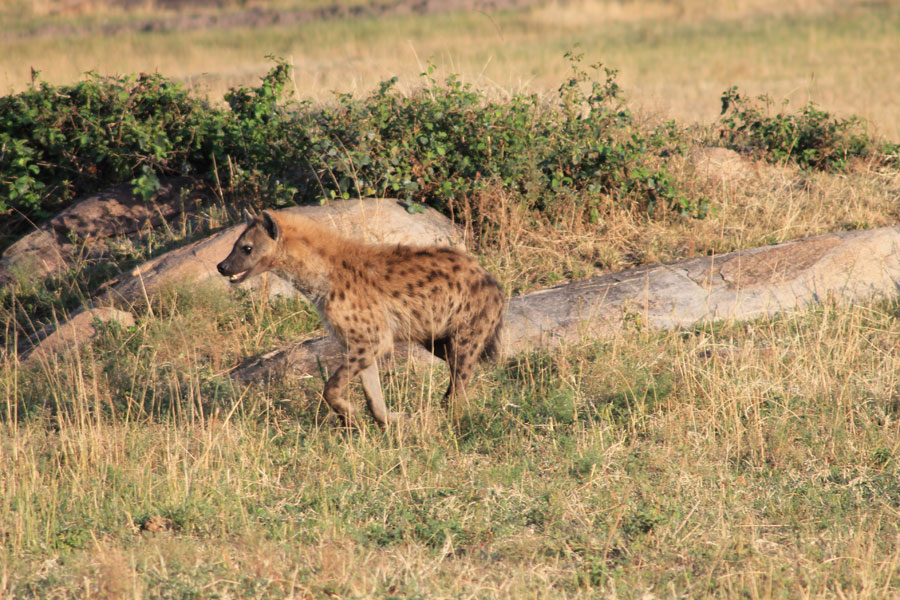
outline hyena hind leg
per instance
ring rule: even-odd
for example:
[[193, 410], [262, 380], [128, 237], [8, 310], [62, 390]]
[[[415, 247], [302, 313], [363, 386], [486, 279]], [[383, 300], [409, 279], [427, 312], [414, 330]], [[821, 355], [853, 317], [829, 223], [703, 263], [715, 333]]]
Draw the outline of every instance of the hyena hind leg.
[[460, 331], [445, 340], [441, 340], [440, 349], [436, 341], [434, 353], [447, 361], [450, 371], [450, 384], [444, 396], [445, 403], [455, 396], [464, 394], [479, 362], [483, 359], [495, 360], [499, 353], [499, 341], [500, 313], [499, 308], [494, 318], [485, 317], [483, 312], [482, 317], [474, 320], [472, 328], [464, 332]]
[[471, 375], [477, 361], [468, 361], [456, 351], [460, 344], [459, 336], [449, 336], [433, 340], [431, 344], [426, 346], [435, 356], [447, 363], [450, 371], [450, 384], [443, 397], [444, 404], [457, 393], [464, 391], [466, 381]]
[[430, 346], [426, 343], [424, 347], [441, 360], [448, 361], [448, 354], [450, 346], [450, 337], [445, 337], [433, 340]]
[[467, 386], [476, 368], [483, 344], [478, 344], [477, 341], [467, 336], [461, 336], [450, 339], [444, 349], [444, 356], [450, 371], [450, 382], [443, 398], [444, 405], [451, 399], [460, 395], [465, 395]]

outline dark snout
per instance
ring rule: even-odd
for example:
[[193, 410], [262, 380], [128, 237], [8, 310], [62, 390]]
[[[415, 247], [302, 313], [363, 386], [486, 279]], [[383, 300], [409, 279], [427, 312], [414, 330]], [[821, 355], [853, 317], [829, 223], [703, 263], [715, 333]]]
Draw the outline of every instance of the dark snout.
[[217, 269], [220, 274], [227, 277], [237, 274], [243, 271], [245, 269], [238, 268], [234, 265], [233, 253], [226, 258], [217, 265]]
[[236, 256], [234, 250], [227, 258], [219, 263], [216, 268], [221, 275], [227, 277], [230, 283], [235, 284], [240, 283], [252, 275], [252, 269], [253, 265], [248, 265], [243, 261], [241, 256]]

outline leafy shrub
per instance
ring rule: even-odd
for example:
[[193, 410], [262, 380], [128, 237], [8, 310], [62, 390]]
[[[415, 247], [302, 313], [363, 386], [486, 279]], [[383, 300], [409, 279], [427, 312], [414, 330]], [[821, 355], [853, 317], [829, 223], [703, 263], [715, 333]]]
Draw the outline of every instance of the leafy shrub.
[[517, 94], [504, 102], [491, 101], [481, 92], [452, 75], [440, 83], [433, 78], [432, 68], [422, 74], [426, 86], [411, 97], [401, 97], [392, 90], [397, 78], [382, 83], [377, 91], [362, 99], [340, 94], [337, 106], [300, 114], [291, 147], [302, 149], [322, 194], [328, 197], [348, 197], [354, 195], [393, 195], [446, 210], [455, 199], [464, 198], [486, 185], [498, 185], [527, 197], [536, 209], [553, 210], [553, 198], [560, 193], [574, 193], [593, 206], [599, 206], [601, 197], [610, 196], [622, 202], [635, 200], [651, 211], [660, 203], [684, 212], [691, 209], [656, 156], [659, 144], [639, 130], [622, 104], [614, 70], [604, 70], [605, 80], [593, 81], [587, 94], [582, 91], [590, 79], [578, 66], [579, 57], [571, 56], [572, 72], [553, 101], [543, 101], [536, 95]]
[[76, 196], [131, 180], [140, 196], [149, 197], [158, 186], [157, 174], [206, 172], [226, 115], [191, 96], [181, 85], [167, 80], [158, 74], [137, 76], [101, 77], [93, 75], [75, 85], [57, 87], [41, 82], [28, 91], [0, 98], [0, 215], [14, 209], [32, 218], [41, 219], [66, 206]]
[[262, 198], [265, 205], [282, 205], [292, 203], [297, 199], [297, 190], [284, 181], [303, 177], [299, 174], [307, 170], [303, 157], [308, 148], [291, 146], [295, 128], [303, 125], [295, 117], [309, 107], [308, 103], [284, 103], [285, 87], [290, 78], [290, 66], [278, 59], [276, 65], [263, 78], [258, 88], [238, 87], [229, 91], [225, 96], [231, 110], [225, 122], [221, 138], [215, 148], [214, 163], [220, 165], [229, 164], [227, 184]]
[[780, 110], [775, 116], [769, 116], [773, 102], [766, 94], [751, 100], [740, 94], [736, 86], [724, 91], [722, 98], [722, 122], [727, 143], [732, 148], [759, 152], [773, 162], [791, 161], [804, 168], [833, 171], [845, 169], [850, 159], [872, 157], [881, 162], [896, 162], [897, 145], [887, 144], [877, 145], [867, 133], [864, 122], [856, 115], [846, 119], [839, 119], [820, 109], [810, 101], [799, 113], [791, 114]]
[[[148, 199], [159, 186], [159, 175], [194, 174], [227, 185], [264, 207], [359, 196], [396, 196], [411, 202], [412, 208], [426, 204], [446, 212], [487, 187], [498, 186], [523, 198], [532, 209], [553, 213], [557, 196], [565, 195], [582, 203], [589, 218], [598, 219], [610, 202], [631, 205], [653, 214], [662, 209], [702, 217], [708, 207], [702, 201], [688, 198], [666, 167], [666, 155], [683, 150], [685, 135], [673, 122], [649, 132], [638, 126], [622, 98], [615, 71], [595, 65], [590, 74], [580, 67], [581, 56], [569, 54], [571, 71], [554, 96], [545, 100], [534, 94], [516, 94], [504, 101], [493, 100], [454, 75], [437, 82], [430, 67], [423, 75], [423, 88], [407, 97], [394, 90], [396, 79], [385, 81], [366, 97], [338, 94], [335, 105], [318, 107], [284, 98], [291, 67], [279, 59], [257, 87], [232, 89], [226, 96], [228, 108], [213, 107], [158, 74], [120, 77], [90, 76], [75, 85], [55, 87], [40, 81], [28, 91], [0, 98], [0, 220], [7, 230], [20, 216], [38, 221], [65, 207], [77, 196], [128, 180], [137, 194]], [[770, 99], [747, 100], [733, 87], [722, 96], [724, 132], [730, 147], [755, 150], [774, 160], [792, 160], [806, 168], [843, 169], [851, 157], [871, 157], [896, 164], [898, 146], [872, 142], [859, 118], [837, 119], [810, 103], [797, 114], [781, 112], [769, 117]]]
[[0, 216], [17, 211], [37, 221], [64, 207], [76, 196], [129, 180], [138, 194], [148, 198], [158, 186], [158, 175], [193, 174], [230, 185], [269, 206], [361, 195], [393, 196], [445, 210], [486, 185], [498, 185], [524, 195], [538, 210], [552, 210], [556, 194], [576, 194], [595, 212], [602, 196], [621, 202], [636, 202], [650, 212], [663, 205], [686, 213], [692, 210], [658, 156], [667, 136], [642, 133], [623, 104], [613, 70], [594, 68], [601, 77], [594, 81], [579, 67], [580, 56], [570, 56], [573, 70], [553, 100], [545, 101], [534, 95], [518, 94], [503, 102], [493, 101], [454, 75], [439, 83], [429, 68], [420, 91], [406, 98], [394, 90], [395, 79], [384, 82], [368, 96], [339, 95], [335, 106], [320, 107], [284, 99], [291, 68], [279, 59], [257, 88], [234, 88], [225, 96], [231, 110], [213, 107], [193, 97], [182, 86], [157, 75], [106, 77], [91, 75], [77, 85], [56, 87], [42, 82], [27, 91], [0, 99]]

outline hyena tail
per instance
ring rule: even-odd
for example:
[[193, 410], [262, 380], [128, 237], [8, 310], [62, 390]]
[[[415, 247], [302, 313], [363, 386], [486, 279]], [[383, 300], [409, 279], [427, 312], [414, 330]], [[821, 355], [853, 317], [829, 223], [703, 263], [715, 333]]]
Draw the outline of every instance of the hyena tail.
[[500, 346], [500, 340], [503, 324], [502, 316], [497, 322], [495, 328], [488, 338], [482, 351], [480, 358], [480, 360], [487, 362], [495, 362], [501, 357]]

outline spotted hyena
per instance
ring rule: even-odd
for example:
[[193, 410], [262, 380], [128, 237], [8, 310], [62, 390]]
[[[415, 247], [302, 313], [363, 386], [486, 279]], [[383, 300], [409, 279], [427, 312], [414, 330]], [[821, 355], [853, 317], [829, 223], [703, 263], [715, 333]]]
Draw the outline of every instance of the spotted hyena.
[[269, 270], [289, 281], [314, 304], [327, 327], [341, 340], [346, 351], [343, 361], [325, 384], [324, 400], [347, 423], [354, 411], [343, 395], [353, 377], [360, 374], [369, 408], [379, 425], [392, 422], [399, 414], [386, 411], [375, 359], [390, 351], [395, 341], [415, 341], [448, 363], [451, 380], [444, 399], [463, 393], [479, 359], [496, 357], [505, 298], [499, 284], [476, 260], [453, 248], [376, 245], [349, 240], [301, 215], [265, 211], [259, 217], [246, 214], [247, 224], [228, 257], [216, 267], [235, 284]]

